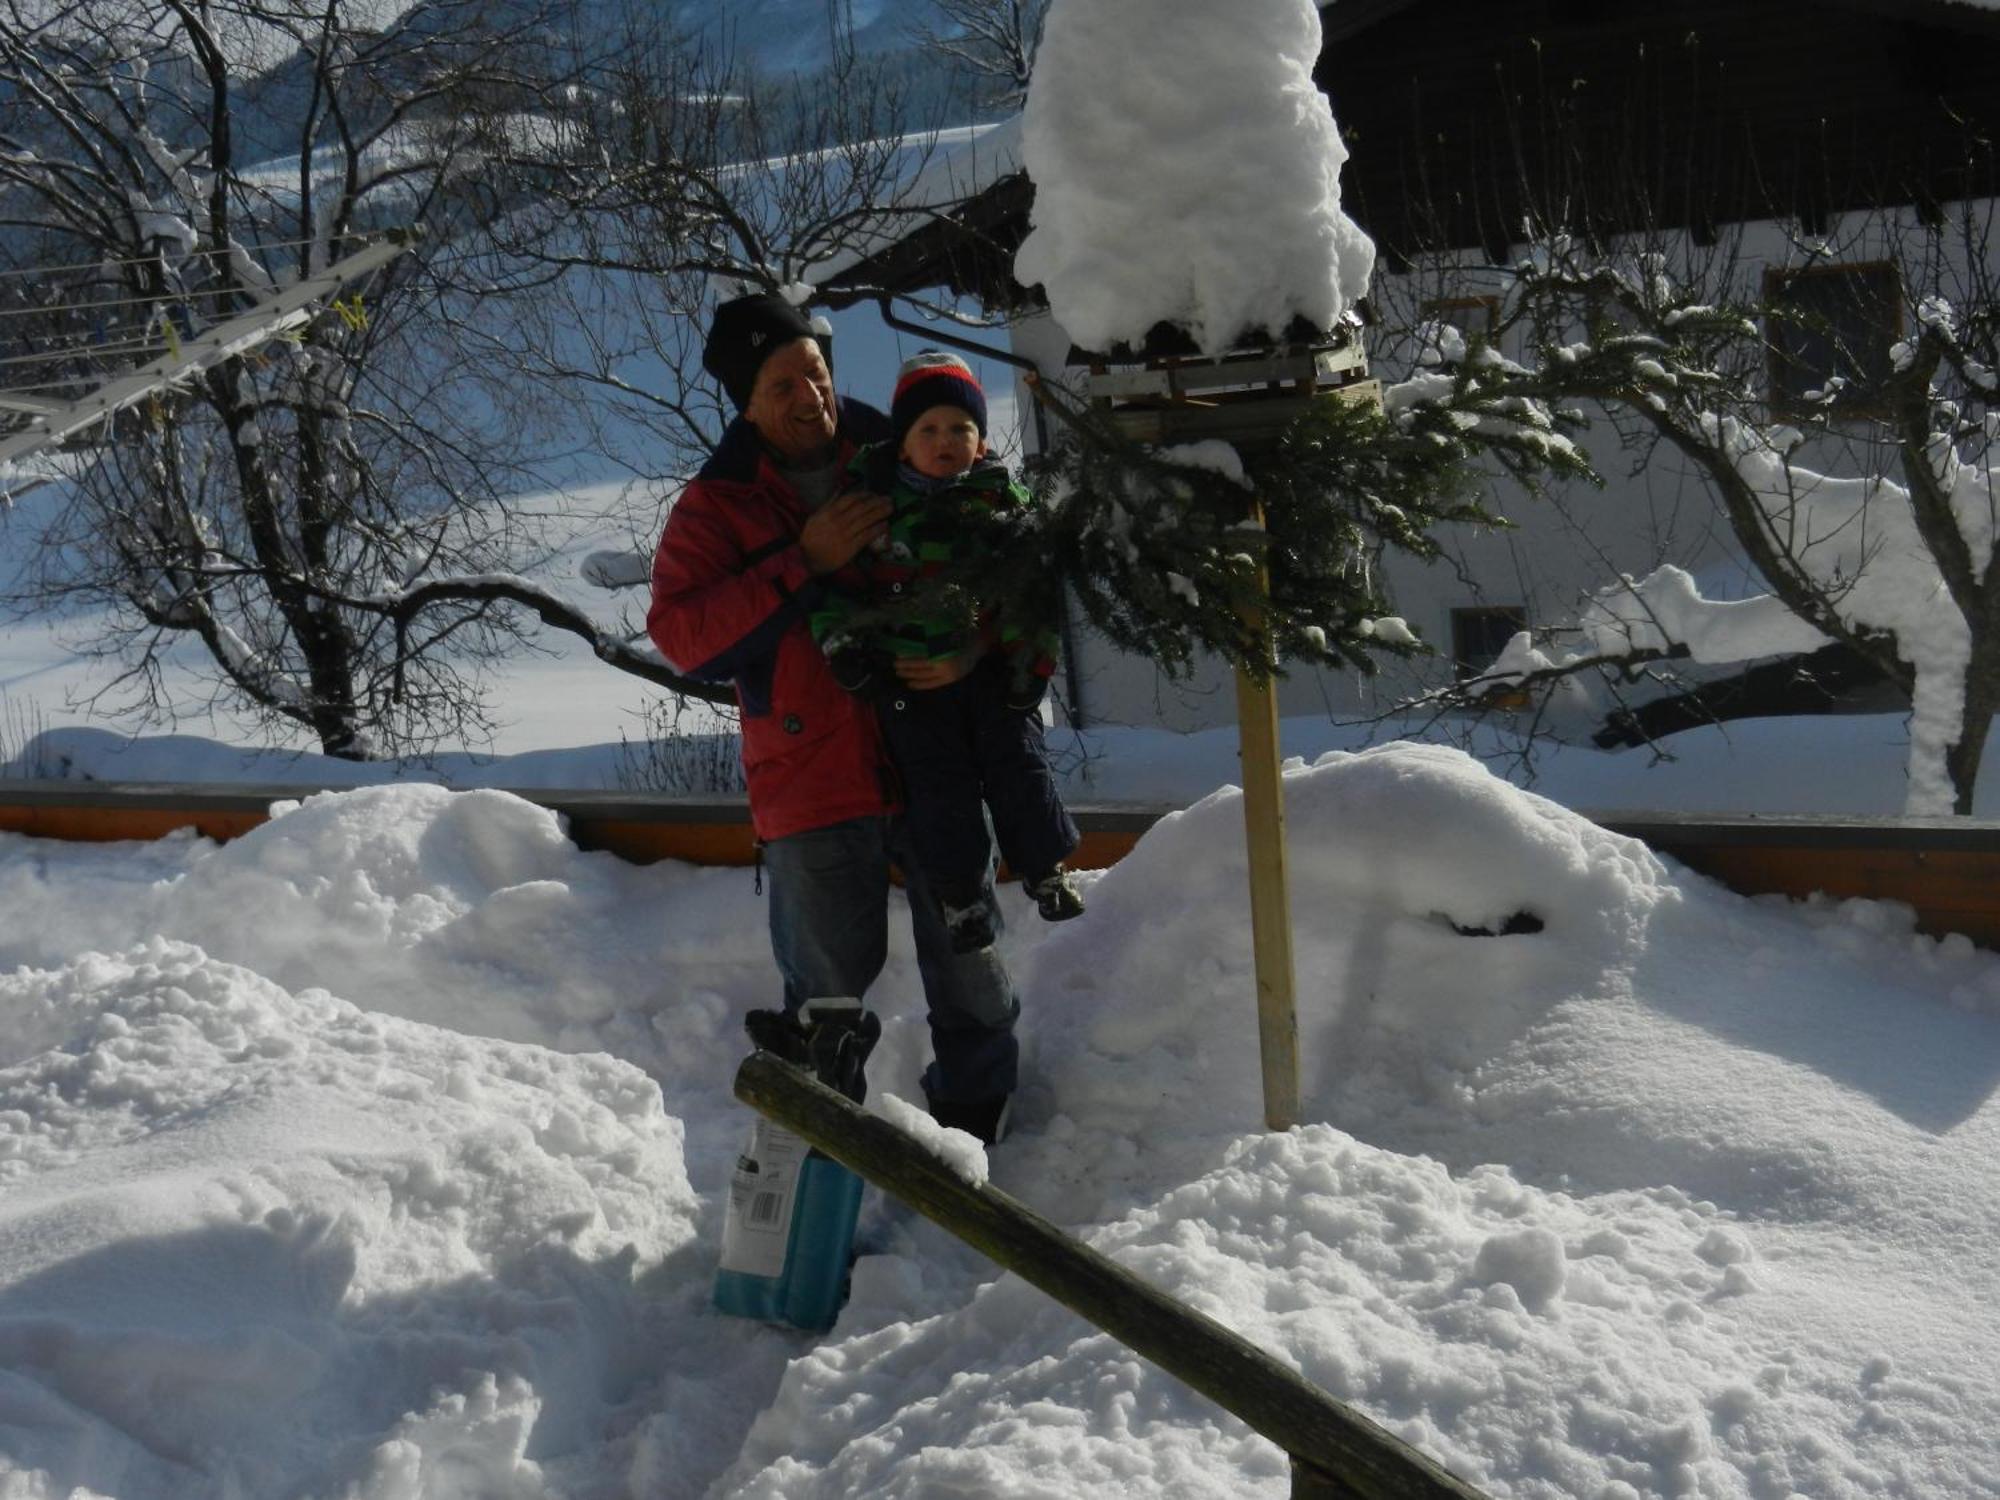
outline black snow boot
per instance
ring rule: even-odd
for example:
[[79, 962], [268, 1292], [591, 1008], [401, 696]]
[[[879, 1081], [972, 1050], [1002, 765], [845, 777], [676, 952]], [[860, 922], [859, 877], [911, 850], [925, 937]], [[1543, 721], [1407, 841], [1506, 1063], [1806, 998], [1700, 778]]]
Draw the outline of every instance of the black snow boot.
[[864, 1101], [866, 1092], [864, 1065], [881, 1035], [880, 1018], [865, 1010], [858, 998], [842, 997], [808, 999], [795, 1014], [780, 1010], [757, 1010], [747, 1013], [744, 1026], [754, 1045], [809, 1073], [858, 1104]]

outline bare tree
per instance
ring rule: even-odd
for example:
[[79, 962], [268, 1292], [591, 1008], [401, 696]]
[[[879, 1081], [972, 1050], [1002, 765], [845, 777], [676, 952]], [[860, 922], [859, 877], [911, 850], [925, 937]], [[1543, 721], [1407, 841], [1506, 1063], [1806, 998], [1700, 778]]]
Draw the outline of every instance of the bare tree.
[[70, 504], [50, 524], [26, 606], [91, 605], [108, 622], [90, 647], [122, 665], [104, 702], [166, 717], [161, 666], [176, 640], [205, 649], [218, 697], [314, 735], [326, 753], [350, 758], [481, 734], [488, 726], [477, 680], [481, 664], [519, 638], [533, 614], [592, 637], [602, 656], [671, 682], [674, 675], [512, 573], [535, 539], [504, 498], [523, 486], [537, 415], [516, 384], [497, 378], [468, 334], [497, 287], [476, 252], [503, 212], [510, 166], [550, 163], [545, 123], [571, 104], [577, 60], [566, 52], [562, 0], [504, 8], [457, 0], [421, 7], [377, 31], [341, 0], [212, 6], [204, 0], [95, 0], [35, 12], [0, 10], [0, 64], [14, 83], [0, 108], [0, 245], [13, 285], [37, 288], [8, 332], [9, 388], [56, 401], [231, 318], [278, 286], [321, 269], [384, 225], [425, 227], [424, 244], [288, 340], [237, 354], [95, 431]]
[[[486, 356], [533, 379], [561, 381], [592, 396], [575, 415], [596, 422], [590, 441], [666, 486], [699, 466], [733, 413], [699, 364], [708, 315], [716, 301], [740, 290], [783, 290], [805, 305], [822, 301], [819, 284], [923, 217], [957, 206], [952, 188], [923, 185], [921, 172], [935, 149], [936, 130], [909, 117], [902, 90], [883, 65], [840, 45], [824, 73], [775, 82], [756, 78], [727, 53], [708, 52], [669, 31], [641, 26], [626, 36], [556, 125], [556, 153], [567, 166], [557, 174], [527, 164], [515, 211], [504, 225], [508, 263], [542, 283], [538, 297], [507, 309], [512, 322], [496, 328]], [[646, 520], [635, 533], [656, 536], [657, 509]]]
[[1007, 111], [1019, 109], [1025, 101], [1037, 47], [1040, 41], [1048, 0], [933, 0], [941, 24], [921, 26], [916, 33], [919, 45], [977, 81], [984, 102]]

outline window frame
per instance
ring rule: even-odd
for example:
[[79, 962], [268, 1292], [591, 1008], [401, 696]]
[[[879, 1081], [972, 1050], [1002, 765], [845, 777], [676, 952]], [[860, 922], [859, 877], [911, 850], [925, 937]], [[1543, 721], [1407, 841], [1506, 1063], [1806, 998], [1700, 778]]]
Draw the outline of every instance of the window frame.
[[[1523, 603], [1502, 605], [1476, 604], [1447, 607], [1447, 625], [1451, 643], [1451, 664], [1454, 682], [1462, 684], [1483, 674], [1498, 658], [1505, 645], [1505, 640], [1477, 666], [1468, 662], [1466, 652], [1468, 626], [1475, 620], [1485, 622], [1497, 619], [1506, 621], [1511, 627], [1506, 638], [1531, 628], [1527, 606]], [[1524, 689], [1513, 689], [1496, 694], [1489, 700], [1492, 706], [1514, 708], [1526, 706], [1528, 695]]]
[[[1477, 334], [1482, 335], [1489, 344], [1495, 341], [1500, 316], [1501, 298], [1495, 294], [1470, 293], [1422, 299], [1417, 306], [1420, 320], [1448, 322], [1469, 338]], [[1475, 329], [1449, 315], [1457, 313], [1470, 313], [1484, 311], [1484, 327]]]

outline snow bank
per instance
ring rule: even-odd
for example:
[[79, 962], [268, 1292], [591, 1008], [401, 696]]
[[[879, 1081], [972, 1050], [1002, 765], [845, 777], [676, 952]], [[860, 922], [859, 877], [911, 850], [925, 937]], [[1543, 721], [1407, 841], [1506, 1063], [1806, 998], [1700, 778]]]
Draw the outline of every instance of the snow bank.
[[[1336, 1091], [1351, 1098], [1358, 1070], [1396, 1079], [1437, 1069], [1445, 1059], [1478, 1055], [1528, 1023], [1553, 997], [1587, 988], [1642, 947], [1659, 910], [1682, 899], [1658, 857], [1543, 799], [1508, 788], [1468, 756], [1447, 748], [1400, 744], [1289, 765], [1285, 787], [1302, 1053], [1307, 1091], [1326, 1109]], [[1253, 1025], [1216, 1025], [1216, 997], [1255, 995], [1247, 906], [1248, 875], [1240, 794], [1227, 788], [1151, 829], [1136, 852], [1091, 890], [1090, 909], [1126, 940], [1106, 943], [1102, 927], [1055, 933], [1038, 956], [1037, 986], [1064, 994], [1061, 1016], [1039, 1027], [1059, 1096], [1088, 1096], [1108, 1128], [1149, 1138], [1185, 1097], [1259, 1099], [1261, 1076]], [[1475, 956], [1491, 997], [1476, 1000], [1456, 983], [1419, 984], [1387, 996], [1378, 987], [1398, 961], [1437, 966], [1446, 975]], [[1539, 940], [1467, 941], [1466, 931], [1500, 932], [1523, 917], [1544, 925]], [[1092, 1014], [1089, 1030], [1069, 1035], [1072, 1016]], [[1239, 1124], [1262, 1117], [1247, 1105]]]
[[[1916, 937], [1895, 911], [1864, 903], [1796, 910], [1737, 898], [1543, 800], [1516, 792], [1456, 751], [1401, 745], [1290, 765], [1286, 778], [1307, 1125], [1283, 1136], [1262, 1133], [1239, 795], [1227, 788], [1149, 833], [1132, 856], [1090, 884], [1088, 915], [1041, 940], [1022, 965], [1038, 1007], [1022, 1134], [995, 1156], [999, 1179], [1147, 1278], [1242, 1332], [1497, 1496], [1957, 1493], [1988, 1451], [1998, 1341], [1963, 1352], [1952, 1309], [1995, 1268], [1979, 1237], [1992, 1212], [1953, 1188], [1994, 1144], [2000, 1034], [1950, 1002], [2000, 994], [1994, 957]], [[1012, 1277], [953, 1302], [929, 1270], [950, 1248], [906, 1225], [857, 1274], [857, 1298], [834, 1338], [792, 1367], [721, 1492], [801, 1500], [855, 1494], [1285, 1495], [1280, 1453]], [[1516, 913], [1535, 914], [1542, 930], [1493, 936]]]
[[682, 1161], [682, 1131], [643, 1072], [604, 1056], [573, 1057], [468, 1037], [363, 1011], [318, 991], [294, 996], [258, 976], [162, 938], [121, 953], [0, 977], [0, 1013], [8, 1016], [0, 1083], [0, 1437], [4, 1463], [41, 1476], [6, 1493], [66, 1495], [72, 1486], [151, 1500], [213, 1495], [526, 1496], [544, 1493], [527, 1438], [558, 1450], [599, 1426], [654, 1329], [633, 1277], [691, 1240], [697, 1207]]
[[[51, 964], [84, 947], [117, 947], [133, 932], [167, 932], [293, 989], [322, 984], [375, 1009], [475, 1034], [577, 1049], [615, 1045], [620, 1027], [643, 1027], [676, 960], [675, 938], [635, 918], [633, 905], [665, 904], [684, 886], [711, 887], [713, 876], [670, 864], [639, 872], [608, 855], [581, 853], [565, 838], [558, 815], [507, 793], [402, 782], [273, 805], [271, 820], [225, 846], [192, 839], [78, 854], [100, 897], [85, 903], [44, 886], [30, 863], [0, 867], [0, 898], [23, 919], [0, 949], [0, 959]], [[753, 925], [732, 928], [720, 956], [748, 965], [768, 956], [762, 933]], [[687, 915], [698, 919], [706, 898], [687, 890]], [[162, 861], [179, 868], [176, 878], [160, 878]]]
[[[1277, 1449], [944, 1234], [871, 1194], [849, 1308], [825, 1339], [724, 1319], [708, 1306], [720, 1205], [746, 1117], [729, 1094], [743, 1010], [774, 998], [760, 898], [745, 871], [627, 866], [568, 848], [550, 815], [506, 795], [401, 785], [309, 799], [239, 842], [86, 848], [0, 838], [0, 1308], [0, 1491], [13, 1499], [550, 1497], [1284, 1496], [1289, 1484]], [[2000, 1331], [1963, 1312], [1999, 1299], [2000, 956], [1919, 936], [1896, 906], [1742, 900], [1439, 747], [1392, 745], [1286, 767], [1305, 1124], [1281, 1135], [1262, 1130], [1240, 795], [1226, 787], [1156, 827], [1116, 869], [1087, 877], [1087, 914], [1046, 927], [1009, 891], [1005, 952], [1026, 996], [1017, 1133], [991, 1154], [930, 1129], [959, 1162], [1253, 1340], [1497, 1496], [1975, 1495], [2000, 1468]], [[870, 999], [885, 1015], [870, 1099], [905, 1121], [926, 1047], [908, 935], [897, 922], [889, 967]]]
[[1022, 153], [1035, 190], [1031, 231], [1016, 254], [1015, 274], [1024, 285], [1043, 284], [1056, 319], [1083, 348], [1139, 345], [1158, 321], [1180, 324], [1206, 352], [1221, 352], [1251, 330], [1281, 331], [1296, 315], [1326, 329], [1367, 289], [1374, 246], [1340, 207], [1339, 168], [1347, 157], [1325, 97], [1311, 79], [1322, 41], [1317, 8], [1307, 0], [1058, 0], [1050, 7], [1024, 114]]
[[[1942, 580], [1905, 486], [1883, 476], [1848, 478], [1819, 475], [1793, 462], [1800, 434], [1789, 428], [1762, 429], [1732, 420], [1712, 419], [1707, 433], [1731, 464], [1775, 534], [1788, 537], [1794, 565], [1824, 598], [1827, 608], [1858, 632], [1885, 634], [1913, 674], [1903, 815], [1951, 816], [1956, 798], [1946, 759], [1961, 735], [1965, 675], [1973, 646], [1965, 615]], [[1695, 662], [1717, 665], [1811, 652], [1830, 641], [1771, 594], [1721, 598], [1706, 596], [1698, 580], [1682, 568], [1664, 564], [1643, 578], [1624, 577], [1587, 600], [1575, 625], [1557, 633], [1560, 643], [1544, 651], [1523, 631], [1484, 675], [1496, 683], [1565, 662], [1680, 645]], [[1994, 548], [1993, 470], [1965, 461], [1941, 440], [1928, 454], [1932, 475], [1977, 571], [1985, 568]]]

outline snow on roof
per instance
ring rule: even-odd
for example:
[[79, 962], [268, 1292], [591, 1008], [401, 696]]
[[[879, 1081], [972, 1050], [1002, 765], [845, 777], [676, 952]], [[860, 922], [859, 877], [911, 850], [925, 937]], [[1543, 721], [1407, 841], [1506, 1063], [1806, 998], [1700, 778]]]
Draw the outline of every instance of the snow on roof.
[[1341, 209], [1339, 172], [1346, 155], [1327, 100], [1312, 78], [1323, 39], [1313, 0], [1265, 0], [1223, 7], [1204, 0], [1061, 0], [1050, 9], [1024, 116], [1023, 152], [1036, 191], [1031, 231], [1015, 258], [1017, 279], [1044, 287], [1056, 316], [1077, 343], [1092, 348], [1142, 344], [1156, 322], [1179, 324], [1209, 352], [1220, 352], [1249, 331], [1282, 329], [1296, 317], [1327, 329], [1367, 290], [1374, 245]]

